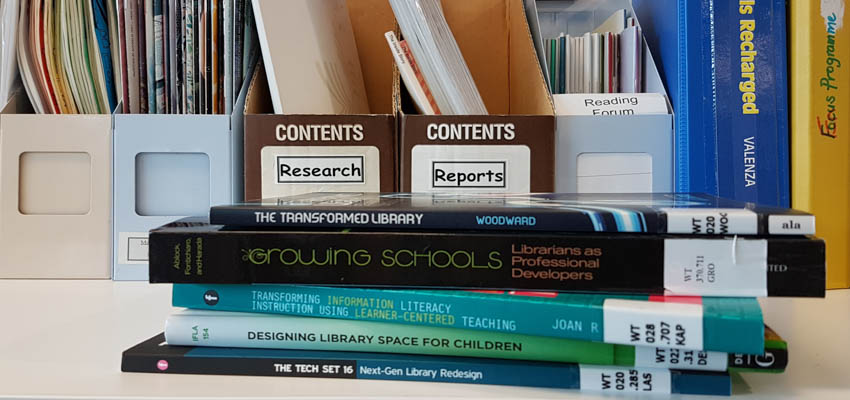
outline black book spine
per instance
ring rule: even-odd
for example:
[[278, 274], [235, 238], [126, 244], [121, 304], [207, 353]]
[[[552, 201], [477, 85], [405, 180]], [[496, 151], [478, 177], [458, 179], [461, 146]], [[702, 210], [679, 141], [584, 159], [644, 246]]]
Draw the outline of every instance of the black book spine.
[[397, 210], [354, 209], [331, 209], [318, 211], [280, 208], [271, 210], [267, 208], [239, 206], [235, 207], [219, 206], [210, 208], [210, 223], [237, 227], [316, 228], [334, 229], [351, 228], [374, 228], [398, 230], [444, 230], [463, 229], [467, 230], [561, 232], [617, 232], [623, 231], [634, 232], [665, 233], [664, 213], [633, 213], [635, 224], [620, 228], [614, 215], [609, 213], [553, 212], [544, 210], [494, 211], [434, 211], [426, 209]]
[[728, 358], [728, 366], [731, 370], [739, 372], [781, 372], [785, 370], [788, 364], [789, 358], [787, 348], [767, 348], [764, 355], [741, 354], [729, 353]]
[[[387, 232], [200, 231], [166, 230], [152, 230], [149, 241], [150, 249], [149, 275], [151, 283], [222, 283], [227, 284], [276, 283], [318, 285], [350, 285], [372, 287], [448, 288], [470, 288], [663, 294], [664, 290], [665, 240], [678, 237], [663, 235], [536, 235], [517, 235], [477, 233]], [[768, 296], [824, 296], [824, 255], [822, 242], [803, 238], [770, 238], [768, 248]]]

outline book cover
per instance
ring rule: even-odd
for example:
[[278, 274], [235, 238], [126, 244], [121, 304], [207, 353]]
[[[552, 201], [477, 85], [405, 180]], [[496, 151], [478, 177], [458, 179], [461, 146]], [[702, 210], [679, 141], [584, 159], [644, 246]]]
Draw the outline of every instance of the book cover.
[[788, 133], [788, 111], [785, 26], [785, 1], [731, 2], [668, 0], [635, 0], [634, 4], [651, 47], [658, 49], [664, 78], [676, 116], [676, 190], [682, 192], [702, 192], [765, 205], [787, 207], [790, 203]]
[[737, 297], [785, 296], [824, 297], [824, 242], [815, 238], [794, 236], [758, 238], [623, 234], [559, 234], [545, 233], [521, 235], [503, 232], [368, 231], [352, 230], [262, 230], [230, 231], [219, 225], [210, 225], [198, 219], [184, 219], [151, 231], [149, 238], [149, 275], [151, 283], [275, 283], [383, 287], [571, 291], [601, 291], [619, 293], [673, 294], [680, 295]]
[[791, 95], [793, 99], [791, 111], [792, 177], [792, 205], [821, 217], [817, 233], [831, 244], [827, 260], [830, 266], [826, 284], [831, 288], [850, 288], [850, 213], [847, 206], [850, 201], [850, 141], [844, 128], [844, 113], [850, 108], [850, 92], [847, 87], [850, 82], [850, 70], [844, 65], [850, 57], [847, 27], [843, 25], [845, 18], [844, 9], [835, 2], [812, 2], [796, 0], [790, 2], [790, 43]]
[[[302, 350], [218, 348], [167, 345], [164, 336], [160, 334], [122, 352], [121, 371], [129, 372], [230, 375], [309, 377], [467, 383], [591, 390], [613, 393], [637, 393], [641, 392], [731, 395], [731, 381], [727, 373], [650, 369], [608, 368], [607, 372], [587, 365], [583, 375], [579, 364], [534, 362], [491, 359], [355, 352], [337, 352]], [[612, 384], [613, 377], [640, 376], [653, 386], [643, 383], [636, 386]], [[669, 385], [655, 385], [660, 379]]]
[[535, 194], [414, 193], [310, 193], [264, 200], [211, 207], [209, 220], [215, 224], [250, 227], [347, 228], [380, 228], [406, 230], [427, 229], [460, 229], [569, 232], [636, 232], [690, 234], [731, 234], [810, 235], [815, 233], [815, 218], [809, 214], [789, 209], [765, 207], [698, 194]]
[[718, 194], [724, 197], [771, 206], [789, 207], [790, 203], [790, 191], [788, 111], [788, 88], [786, 42], [786, 0], [747, 2], [712, 2], [714, 27], [713, 48], [713, 65], [716, 89], [716, 126]]
[[693, 326], [681, 341], [670, 343], [672, 348], [754, 354], [760, 354], [765, 350], [762, 313], [758, 302], [753, 298], [706, 298], [577, 294], [545, 292], [497, 291], [427, 291], [281, 285], [207, 285], [177, 284], [173, 286], [172, 306], [197, 309], [278, 314], [373, 321], [557, 337], [588, 341], [636, 345], [647, 345], [657, 340], [656, 336], [631, 336], [631, 326]]

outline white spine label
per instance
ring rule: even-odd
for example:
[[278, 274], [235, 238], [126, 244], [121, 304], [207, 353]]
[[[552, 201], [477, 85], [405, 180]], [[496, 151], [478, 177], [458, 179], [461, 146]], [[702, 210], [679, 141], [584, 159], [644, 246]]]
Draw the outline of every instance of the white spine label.
[[765, 297], [767, 293], [767, 239], [741, 239], [736, 237], [728, 239], [666, 239], [664, 247], [664, 288], [674, 295], [699, 296], [720, 296]]
[[726, 371], [728, 367], [728, 361], [729, 357], [728, 353], [664, 348], [645, 346], [635, 346], [635, 367], [642, 367], [695, 370], [718, 371]]
[[148, 260], [148, 232], [119, 232], [118, 236], [118, 260], [119, 264], [147, 264]]
[[662, 208], [667, 217], [667, 233], [688, 234], [702, 234], [706, 235], [719, 234], [758, 234], [758, 221], [757, 214], [750, 210], [740, 209]]
[[811, 215], [772, 215], [768, 217], [768, 233], [772, 235], [776, 234], [781, 235], [815, 235], [815, 216]]
[[641, 301], [617, 299], [605, 299], [603, 307], [603, 334], [605, 342], [641, 346], [658, 346], [671, 348], [703, 350], [703, 309], [701, 304], [691, 304]]
[[608, 393], [657, 394], [671, 394], [671, 378], [670, 371], [666, 369], [640, 368], [624, 368], [580, 365], [580, 389], [584, 391]]

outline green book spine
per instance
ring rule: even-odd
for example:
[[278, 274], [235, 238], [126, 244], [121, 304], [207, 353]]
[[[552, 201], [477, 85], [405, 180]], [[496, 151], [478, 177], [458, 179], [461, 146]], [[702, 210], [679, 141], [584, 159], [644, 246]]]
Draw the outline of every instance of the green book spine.
[[583, 364], [631, 366], [634, 362], [633, 349], [626, 346], [544, 337], [459, 329], [416, 326], [388, 323], [274, 315], [187, 310], [173, 315], [166, 322], [165, 337], [169, 345], [346, 351], [421, 354], [579, 363]]
[[552, 83], [552, 93], [554, 94], [559, 93], [558, 87], [559, 81], [557, 72], [558, 58], [557, 51], [557, 47], [558, 41], [554, 39], [549, 41], [550, 47], [550, 64], [549, 62], [550, 79]]

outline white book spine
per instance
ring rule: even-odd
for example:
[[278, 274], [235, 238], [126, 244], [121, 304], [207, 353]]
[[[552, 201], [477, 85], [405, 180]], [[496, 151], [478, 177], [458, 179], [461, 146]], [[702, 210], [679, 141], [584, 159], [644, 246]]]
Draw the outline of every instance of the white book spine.
[[592, 47], [592, 41], [590, 33], [586, 33], [582, 38], [583, 54], [583, 93], [592, 93], [592, 81], [593, 77], [592, 68], [592, 60], [593, 54]]

